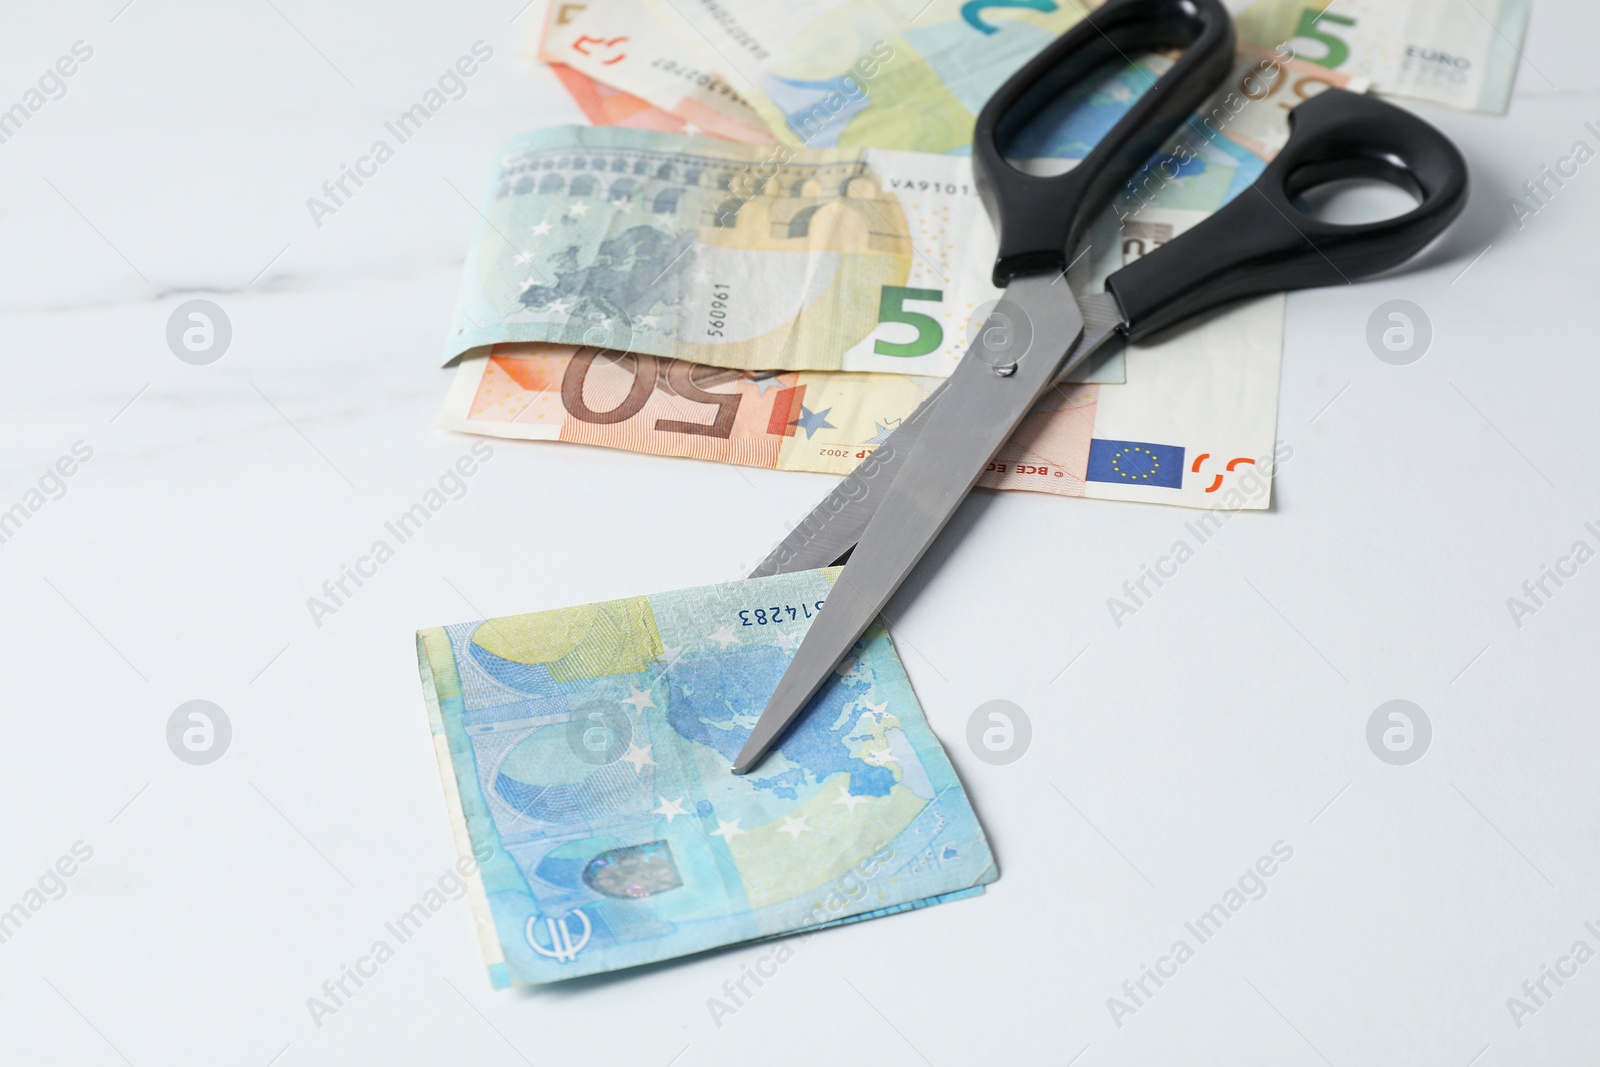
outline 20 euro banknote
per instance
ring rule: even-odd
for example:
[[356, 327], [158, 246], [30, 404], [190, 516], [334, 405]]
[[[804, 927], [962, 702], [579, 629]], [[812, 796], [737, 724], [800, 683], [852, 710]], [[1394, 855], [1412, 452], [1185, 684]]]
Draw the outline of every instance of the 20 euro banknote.
[[1075, 0], [824, 0], [803, 4], [782, 4], [756, 0], [686, 0], [671, 5], [714, 49], [728, 66], [724, 73], [745, 88], [749, 101], [775, 135], [795, 146], [868, 145], [939, 153], [967, 151], [976, 114], [996, 89], [1025, 62], [1081, 19], [1086, 9]]
[[875, 622], [781, 746], [747, 777], [731, 774], [731, 761], [830, 590], [837, 568], [757, 579], [421, 631], [416, 640], [425, 700], [458, 849], [480, 860], [468, 891], [494, 985], [541, 984], [663, 960], [730, 944], [874, 917], [975, 892], [998, 875], [986, 838], [953, 769], [929, 727], [885, 629]]

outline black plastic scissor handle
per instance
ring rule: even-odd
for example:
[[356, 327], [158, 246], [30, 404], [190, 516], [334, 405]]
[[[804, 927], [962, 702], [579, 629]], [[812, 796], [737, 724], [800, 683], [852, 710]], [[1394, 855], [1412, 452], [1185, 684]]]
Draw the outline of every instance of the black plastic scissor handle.
[[[977, 118], [974, 135], [975, 186], [1000, 237], [993, 282], [1002, 288], [1016, 275], [1061, 270], [1093, 214], [1110, 202], [1116, 191], [1225, 80], [1233, 64], [1234, 32], [1228, 13], [1218, 0], [1113, 0], [1068, 31], [1017, 72], [988, 101]], [[1006, 162], [1002, 147], [1050, 102], [1103, 66], [1151, 49], [1184, 48], [1184, 54], [1069, 173], [1047, 177], [1027, 174]]]
[[[1466, 163], [1456, 146], [1439, 130], [1407, 111], [1370, 96], [1330, 88], [1296, 107], [1289, 115], [1291, 134], [1286, 144], [1254, 184], [1213, 215], [1175, 239], [1111, 275], [1105, 284], [1123, 312], [1126, 336], [1137, 340], [1200, 312], [1237, 299], [1272, 292], [1345, 283], [1400, 265], [1442, 233], [1465, 207], [1469, 182]], [[1407, 190], [1420, 199], [1417, 208], [1393, 218], [1365, 224], [1338, 224], [1318, 219], [1296, 208], [1291, 200], [1316, 185], [1349, 178], [1379, 179]]]

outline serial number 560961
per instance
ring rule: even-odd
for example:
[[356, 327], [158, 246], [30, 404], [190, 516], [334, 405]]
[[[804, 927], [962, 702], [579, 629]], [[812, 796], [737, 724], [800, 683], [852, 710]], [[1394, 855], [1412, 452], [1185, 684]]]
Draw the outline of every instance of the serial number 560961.
[[707, 337], [723, 337], [726, 323], [727, 306], [731, 293], [729, 287], [723, 283], [713, 283], [712, 284], [712, 297], [707, 317]]
[[818, 600], [813, 603], [802, 603], [798, 605], [782, 605], [742, 610], [737, 613], [743, 626], [774, 624], [802, 617], [809, 619], [821, 610], [825, 600]]

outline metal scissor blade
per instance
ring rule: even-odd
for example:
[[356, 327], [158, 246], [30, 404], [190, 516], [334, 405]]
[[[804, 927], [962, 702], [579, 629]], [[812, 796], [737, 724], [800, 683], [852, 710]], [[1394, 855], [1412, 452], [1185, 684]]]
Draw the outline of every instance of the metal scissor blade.
[[[1021, 355], [1000, 357], [985, 347], [983, 333], [958, 366], [942, 400], [928, 412], [915, 448], [909, 450], [842, 572], [733, 765], [735, 773], [747, 773], [780, 738], [924, 554], [996, 451], [1054, 380], [1062, 363], [1083, 332], [1083, 318], [1062, 276], [1052, 273], [1013, 278], [994, 314], [1012, 320]], [[1002, 359], [1010, 369], [995, 369]]]
[[[898, 428], [797, 525], [748, 576], [753, 578], [829, 566], [857, 544], [905, 459], [919, 439], [928, 415], [945, 392], [948, 382], [941, 383]], [[1112, 294], [1098, 293], [1077, 299], [1085, 328], [1056, 376], [1059, 384], [1107, 342], [1124, 320]]]
[[830, 566], [855, 546], [887, 488], [919, 438], [926, 419], [948, 387], [948, 379], [940, 383], [897, 428], [807, 515], [769, 554], [748, 577], [754, 578]]

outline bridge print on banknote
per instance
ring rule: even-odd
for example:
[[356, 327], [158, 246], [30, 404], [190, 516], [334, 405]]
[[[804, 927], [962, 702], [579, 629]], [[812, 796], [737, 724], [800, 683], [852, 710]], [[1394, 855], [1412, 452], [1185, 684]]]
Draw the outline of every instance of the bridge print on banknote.
[[[507, 343], [540, 342], [610, 349], [744, 371], [845, 371], [947, 377], [964, 354], [974, 313], [999, 297], [991, 272], [996, 240], [964, 157], [878, 148], [796, 148], [662, 134], [648, 129], [557, 127], [521, 134], [503, 145], [486, 181], [445, 351], [447, 361]], [[1209, 214], [1250, 184], [1286, 128], [1286, 110], [1269, 100], [1240, 115], [1223, 106], [1215, 129], [1197, 120], [1169, 143], [1100, 221], [1073, 276], [1091, 288], [1112, 269], [1119, 217], [1159, 229], [1163, 211]], [[1128, 109], [1161, 66], [1129, 67], [1076, 98], [1026, 145], [1028, 169], [1064, 170]], [[1320, 67], [1290, 72], [1304, 82]]]
[[870, 918], [975, 893], [998, 875], [987, 842], [955, 773], [927, 723], [885, 628], [875, 623], [820, 695], [812, 713], [754, 774], [733, 776], [730, 763], [831, 588], [837, 568], [739, 582], [426, 630], [418, 634], [419, 666], [457, 847], [493, 850], [469, 890], [493, 984], [540, 984], [657, 961], [743, 941]]
[[[746, 369], [812, 365], [838, 367], [847, 351], [862, 345], [879, 327], [882, 290], [925, 281], [909, 236], [923, 220], [910, 217], [904, 197], [886, 191], [887, 178], [870, 154], [861, 150], [794, 152], [698, 137], [670, 137], [638, 130], [569, 127], [534, 131], [504, 146], [483, 201], [484, 223], [466, 266], [449, 353], [511, 340], [541, 340], [624, 349]], [[950, 207], [928, 203], [942, 227]], [[961, 205], [970, 214], [978, 206], [969, 189]], [[967, 287], [988, 290], [977, 277]]]

